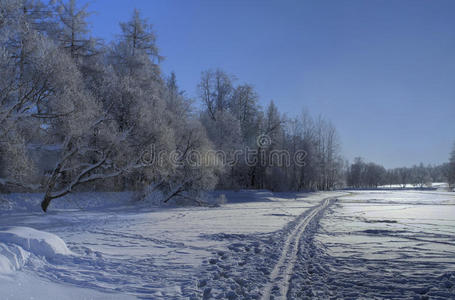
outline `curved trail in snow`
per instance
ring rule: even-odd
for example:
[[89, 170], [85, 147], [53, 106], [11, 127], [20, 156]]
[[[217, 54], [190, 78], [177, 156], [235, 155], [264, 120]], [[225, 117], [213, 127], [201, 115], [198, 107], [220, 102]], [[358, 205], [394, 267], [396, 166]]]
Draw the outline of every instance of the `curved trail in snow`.
[[310, 212], [301, 216], [297, 224], [289, 233], [285, 241], [279, 258], [271, 273], [268, 281], [263, 290], [261, 299], [266, 300], [271, 299], [272, 293], [275, 299], [286, 299], [290, 282], [300, 245], [301, 238], [304, 233], [307, 226], [315, 216], [324, 211], [332, 203], [334, 198], [327, 198], [319, 205], [312, 208]]

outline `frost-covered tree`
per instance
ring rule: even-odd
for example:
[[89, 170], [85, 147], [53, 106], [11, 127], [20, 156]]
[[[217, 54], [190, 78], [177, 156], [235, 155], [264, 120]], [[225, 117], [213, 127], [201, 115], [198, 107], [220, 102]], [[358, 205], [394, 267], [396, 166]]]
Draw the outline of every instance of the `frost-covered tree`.
[[233, 186], [236, 186], [235, 179], [235, 170], [236, 164], [230, 163], [238, 159], [236, 156], [236, 151], [242, 148], [242, 141], [240, 123], [229, 111], [218, 111], [214, 115], [215, 119], [212, 119], [209, 114], [203, 113], [201, 117], [201, 121], [204, 126], [208, 136], [212, 142], [216, 150], [220, 151], [223, 155], [222, 159], [224, 164], [223, 168], [219, 170], [221, 172], [217, 175], [223, 180], [220, 180], [220, 186], [225, 188]]
[[89, 32], [87, 19], [90, 14], [88, 11], [88, 4], [78, 8], [76, 0], [69, 0], [66, 2], [62, 0], [59, 0], [56, 9], [59, 27], [56, 37], [61, 46], [69, 52], [72, 58], [77, 59], [97, 54], [95, 45], [96, 47], [97, 40], [93, 38], [88, 37]]
[[43, 74], [42, 79], [45, 75], [47, 92], [46, 97], [41, 105], [39, 117], [47, 119], [45, 129], [46, 142], [57, 145], [59, 154], [56, 160], [56, 164], [48, 178], [45, 187], [45, 195], [41, 206], [45, 212], [48, 206], [53, 199], [61, 197], [71, 192], [79, 185], [119, 174], [126, 167], [117, 165], [115, 158], [123, 144], [123, 135], [118, 133], [115, 123], [109, 119], [107, 113], [103, 110], [102, 103], [88, 92], [84, 87], [82, 77], [73, 59], [57, 46], [50, 43], [40, 49], [44, 59], [40, 70]]
[[447, 176], [448, 178], [448, 183], [452, 188], [455, 183], [455, 143], [454, 145], [451, 152], [449, 160]]
[[164, 90], [164, 98], [167, 105], [167, 109], [177, 117], [172, 120], [174, 121], [190, 118], [196, 114], [193, 107], [193, 101], [185, 96], [185, 92], [180, 90], [177, 84], [176, 74], [173, 71], [170, 76], [166, 80], [166, 86]]
[[[208, 164], [188, 162], [186, 155], [196, 152], [203, 156], [211, 149], [211, 143], [207, 138], [204, 129], [191, 111], [191, 103], [178, 88], [174, 73], [168, 80], [161, 77], [161, 73], [158, 63], [161, 58], [158, 53], [152, 28], [145, 20], [140, 18], [139, 13], [135, 11], [130, 22], [121, 23], [122, 34], [110, 53], [108, 59], [114, 72], [106, 82], [115, 82], [112, 86], [100, 95], [110, 95], [103, 98], [104, 107], [110, 107], [111, 114], [119, 126], [120, 130], [128, 132], [127, 140], [130, 147], [128, 155], [132, 159], [140, 157], [145, 153], [153, 152], [154, 155], [163, 154], [160, 160], [128, 174], [126, 184], [131, 186], [135, 189], [142, 190], [151, 185], [165, 192], [165, 202], [175, 197], [188, 197], [190, 193], [194, 199], [200, 190], [215, 186], [216, 179], [214, 174], [216, 167]], [[177, 154], [178, 160], [171, 159], [173, 154]]]
[[[139, 27], [143, 30], [148, 30], [152, 27], [139, 18], [139, 13], [135, 11], [132, 18], [129, 22], [121, 24], [122, 34], [114, 45], [107, 58], [111, 68], [106, 69], [103, 90], [100, 94], [105, 107], [117, 123], [121, 132], [126, 132], [129, 148], [128, 160], [140, 158], [143, 152], [150, 152], [152, 148], [156, 152], [169, 153], [176, 148], [174, 130], [168, 121], [172, 119], [170, 112], [166, 110], [167, 106], [165, 99], [166, 89], [164, 82], [161, 78], [159, 66], [154, 63], [152, 58], [146, 50], [139, 46], [142, 35], [134, 36], [135, 42], [131, 40], [130, 31], [131, 27]], [[134, 188], [141, 189], [157, 181], [166, 181], [167, 176], [173, 172], [173, 166], [165, 161], [163, 163], [151, 165], [149, 167], [137, 170], [128, 176], [124, 184], [131, 186], [134, 181]]]
[[3, 0], [0, 12], [2, 21], [0, 28], [0, 151], [2, 155], [3, 174], [0, 183], [32, 187], [28, 182], [34, 177], [33, 164], [29, 157], [27, 146], [31, 139], [40, 134], [42, 116], [41, 106], [46, 102], [48, 94], [47, 83], [48, 74], [42, 72], [47, 62], [41, 50], [50, 43], [37, 29], [43, 30], [48, 18], [47, 14], [39, 1], [19, 1]]
[[252, 186], [256, 186], [259, 188], [266, 188], [268, 187], [274, 190], [280, 189], [278, 181], [283, 177], [283, 171], [284, 165], [281, 164], [285, 162], [278, 162], [278, 165], [272, 161], [271, 153], [275, 150], [283, 149], [283, 119], [273, 101], [271, 101], [268, 106], [261, 128], [261, 134], [257, 141], [257, 164], [251, 168], [251, 182]]
[[184, 122], [184, 128], [180, 131], [176, 132], [176, 140], [178, 157], [177, 161], [172, 161], [175, 167], [174, 171], [163, 184], [166, 194], [165, 203], [174, 197], [179, 196], [199, 203], [198, 197], [201, 191], [210, 190], [214, 188], [218, 182], [217, 174], [222, 173], [223, 164], [218, 158], [212, 150], [212, 145], [205, 133], [204, 129], [197, 119], [190, 119]]
[[[72, 184], [67, 185], [68, 175], [72, 169], [68, 161], [81, 152], [74, 145], [83, 143], [85, 135], [94, 121], [101, 113], [95, 103], [86, 93], [80, 79], [80, 75], [74, 64], [72, 59], [60, 50], [47, 34], [34, 29], [33, 24], [27, 25], [28, 19], [23, 19], [18, 22], [12, 22], [8, 32], [2, 32], [4, 45], [1, 57], [2, 73], [1, 106], [0, 111], [1, 135], [6, 146], [1, 149], [6, 158], [10, 154], [16, 167], [9, 170], [9, 177], [19, 177], [10, 170], [22, 168], [23, 164], [32, 165], [28, 156], [28, 145], [33, 142], [42, 145], [56, 145], [62, 156], [54, 158], [60, 162], [54, 169], [46, 185], [46, 195], [43, 209], [46, 209], [50, 200], [59, 196], [61, 192], [55, 193], [55, 189], [61, 189], [71, 190]], [[19, 36], [21, 41], [19, 51], [13, 41]], [[24, 7], [20, 5], [15, 8], [21, 13]], [[24, 168], [25, 172], [29, 173], [30, 168]], [[22, 54], [17, 57], [16, 53]], [[25, 181], [22, 177], [21, 182]]]
[[124, 22], [120, 23], [121, 28], [122, 32], [122, 38], [128, 46], [129, 53], [132, 57], [140, 53], [137, 52], [143, 53], [147, 55], [155, 62], [160, 62], [163, 58], [159, 53], [158, 48], [156, 44], [156, 36], [153, 30], [153, 26], [145, 19], [141, 18], [139, 11], [136, 9], [134, 9], [132, 17], [128, 22]]
[[410, 179], [410, 183], [417, 187], [423, 188], [426, 185], [431, 184], [432, 179], [431, 177], [430, 170], [432, 169], [430, 166], [426, 167], [421, 162], [418, 166], [416, 165], [413, 166], [410, 171], [411, 172]]
[[205, 107], [206, 111], [212, 120], [216, 120], [216, 114], [218, 111], [225, 112], [229, 108], [232, 97], [233, 89], [232, 80], [233, 82], [233, 77], [227, 74], [219, 69], [215, 70], [216, 71], [210, 70], [204, 71], [201, 76], [200, 84], [198, 85], [199, 95]]
[[[227, 188], [240, 186], [239, 181], [245, 181], [245, 178], [239, 173], [246, 173], [243, 153], [239, 153], [238, 151], [244, 150], [246, 139], [242, 125], [241, 115], [242, 109], [246, 109], [242, 102], [247, 100], [241, 98], [240, 94], [236, 95], [236, 100], [233, 100], [234, 96], [233, 77], [218, 69], [217, 71], [209, 70], [202, 73], [200, 82], [198, 86], [199, 94], [204, 108], [200, 118], [207, 132], [208, 136], [213, 143], [216, 150], [221, 152], [223, 156], [224, 166], [223, 171], [219, 174], [220, 180], [219, 187]], [[253, 91], [251, 91], [249, 97], [253, 97]], [[245, 125], [249, 122], [245, 120], [243, 123]], [[254, 122], [254, 115], [250, 121]], [[245, 117], [248, 112], [244, 111]], [[253, 132], [255, 137], [257, 132]], [[249, 95], [243, 95], [244, 97]]]
[[333, 188], [337, 184], [338, 172], [340, 170], [339, 147], [339, 142], [337, 133], [335, 127], [329, 122], [319, 117], [316, 123], [317, 148], [317, 159], [320, 166], [319, 171], [319, 179], [318, 188], [325, 190]]
[[304, 110], [299, 118], [296, 118], [293, 122], [292, 130], [289, 131], [290, 135], [289, 150], [293, 158], [297, 151], [305, 151], [304, 163], [297, 165], [294, 164], [292, 168], [292, 181], [296, 180], [293, 184], [293, 189], [300, 190], [311, 190], [316, 189], [316, 177], [318, 165], [316, 161], [316, 134], [314, 122], [308, 111]]
[[356, 157], [358, 158], [355, 158], [354, 163], [350, 166], [347, 180], [348, 186], [355, 188], [360, 188], [364, 185], [363, 179], [364, 175], [366, 172], [366, 165], [360, 157]]
[[259, 125], [258, 120], [259, 115], [258, 96], [256, 92], [252, 86], [248, 84], [244, 84], [236, 87], [233, 92], [232, 98], [229, 104], [230, 111], [240, 122], [241, 129], [244, 142], [248, 144], [252, 144], [252, 142], [255, 142], [255, 138], [259, 130], [258, 125]]
[[139, 11], [134, 10], [132, 17], [128, 22], [120, 23], [121, 30], [122, 32], [111, 54], [111, 61], [116, 67], [116, 69], [124, 75], [129, 75], [139, 80], [143, 84], [147, 85], [150, 80], [155, 81], [162, 81], [159, 63], [163, 58], [159, 53], [156, 43], [156, 37], [151, 24], [147, 20], [140, 17]]

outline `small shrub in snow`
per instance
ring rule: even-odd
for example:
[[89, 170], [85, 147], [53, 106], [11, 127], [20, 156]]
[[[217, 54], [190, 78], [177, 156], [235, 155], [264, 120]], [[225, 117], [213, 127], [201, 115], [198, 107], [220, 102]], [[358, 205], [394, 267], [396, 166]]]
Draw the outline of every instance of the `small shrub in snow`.
[[226, 204], [227, 203], [227, 199], [225, 195], [223, 194], [220, 195], [220, 196], [216, 198], [216, 203], [220, 205], [222, 204]]

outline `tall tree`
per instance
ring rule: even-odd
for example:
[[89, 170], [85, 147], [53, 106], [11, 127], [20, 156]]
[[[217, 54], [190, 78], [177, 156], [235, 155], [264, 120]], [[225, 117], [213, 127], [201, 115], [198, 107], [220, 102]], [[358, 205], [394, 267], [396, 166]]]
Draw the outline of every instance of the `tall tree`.
[[451, 152], [449, 160], [449, 163], [448, 168], [449, 166], [448, 175], [448, 181], [449, 185], [453, 187], [453, 186], [455, 183], [455, 143], [454, 145]]
[[257, 135], [259, 129], [258, 126], [258, 114], [260, 109], [258, 106], [258, 97], [257, 93], [251, 85], [247, 84], [236, 86], [233, 92], [232, 98], [229, 104], [231, 113], [240, 121], [241, 128], [244, 142], [251, 145], [252, 139], [254, 140]]
[[46, 59], [43, 55], [43, 50], [50, 45], [47, 38], [43, 36], [45, 32], [38, 31], [48, 28], [49, 16], [45, 7], [38, 1], [15, 1], [3, 0], [1, 4], [0, 49], [0, 151], [2, 155], [2, 164], [8, 169], [4, 169], [7, 174], [1, 174], [0, 184], [11, 184], [26, 185], [25, 177], [30, 177], [33, 164], [28, 155], [27, 146], [29, 140], [39, 135], [40, 121], [43, 116], [41, 107], [49, 98], [49, 93], [47, 79], [50, 75], [42, 72]]
[[63, 0], [59, 0], [56, 9], [60, 27], [57, 35], [57, 39], [64, 49], [68, 50], [72, 58], [77, 58], [90, 56], [96, 54], [95, 46], [98, 40], [89, 37], [88, 23], [87, 19], [90, 14], [88, 11], [88, 3], [79, 8], [77, 5], [76, 0], [68, 0], [68, 2], [64, 2]]
[[139, 52], [144, 53], [150, 57], [154, 62], [160, 62], [163, 58], [159, 53], [158, 48], [156, 44], [156, 36], [153, 30], [153, 26], [145, 19], [141, 18], [139, 11], [136, 9], [134, 9], [132, 17], [128, 22], [119, 23], [122, 31], [122, 37], [125, 42], [128, 46], [129, 51], [131, 51], [130, 55], [134, 56]]
[[229, 108], [233, 91], [233, 84], [232, 86], [233, 77], [218, 69], [215, 71], [211, 70], [205, 71], [202, 73], [200, 82], [198, 86], [200, 99], [201, 98], [207, 112], [211, 119], [216, 120], [216, 112], [225, 112]]

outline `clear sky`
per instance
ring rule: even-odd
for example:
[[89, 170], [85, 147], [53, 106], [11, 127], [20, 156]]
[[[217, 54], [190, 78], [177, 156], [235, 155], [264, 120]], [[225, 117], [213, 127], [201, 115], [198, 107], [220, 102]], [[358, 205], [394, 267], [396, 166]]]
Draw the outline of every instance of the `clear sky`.
[[110, 42], [120, 32], [118, 22], [129, 19], [134, 8], [138, 8], [154, 26], [160, 51], [166, 58], [162, 65], [165, 74], [175, 70], [180, 86], [192, 97], [196, 99], [196, 87], [202, 70], [218, 67], [237, 77], [239, 83], [245, 82], [255, 85], [264, 107], [272, 98], [283, 113], [294, 117], [306, 108], [314, 115], [321, 114], [332, 121], [339, 131], [345, 157], [350, 160], [357, 156], [382, 164], [387, 167], [408, 166], [422, 162], [435, 164], [447, 161], [449, 152], [455, 139], [455, 1], [449, 0], [420, 1], [392, 0], [333, 1], [273, 0], [179, 0], [92, 0], [88, 10], [95, 12], [90, 18], [93, 34]]

